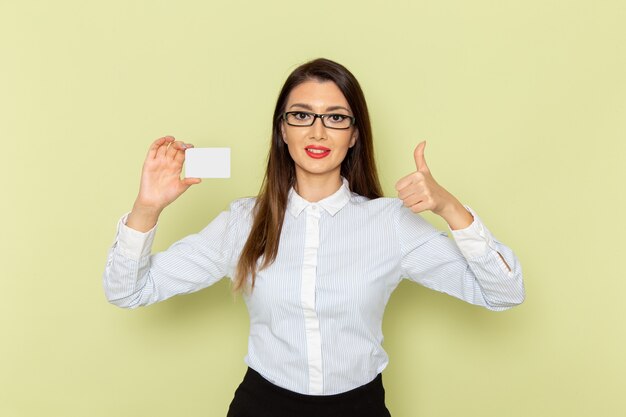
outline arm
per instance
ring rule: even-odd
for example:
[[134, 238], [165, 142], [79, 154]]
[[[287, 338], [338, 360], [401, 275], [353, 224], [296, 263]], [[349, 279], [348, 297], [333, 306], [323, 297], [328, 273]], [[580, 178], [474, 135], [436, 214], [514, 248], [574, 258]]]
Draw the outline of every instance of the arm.
[[213, 284], [226, 275], [230, 256], [229, 221], [231, 212], [223, 212], [199, 233], [190, 235], [176, 242], [163, 252], [151, 254], [151, 249], [158, 224], [146, 232], [140, 232], [129, 227], [125, 223], [130, 213], [123, 216], [118, 222], [116, 237], [112, 246], [108, 252], [107, 261], [103, 276], [103, 286], [108, 301], [120, 307], [133, 308], [158, 302], [179, 294], [194, 292]]
[[403, 276], [434, 290], [446, 293], [469, 303], [481, 306], [494, 311], [502, 311], [522, 303], [525, 297], [521, 266], [513, 251], [493, 237], [477, 215], [470, 207], [464, 206], [473, 217], [472, 223], [464, 229], [451, 230], [454, 240], [449, 239], [445, 233], [436, 229], [420, 216], [414, 214], [407, 208], [401, 206], [398, 218], [398, 229], [402, 258], [401, 264]]
[[[174, 201], [192, 185], [201, 182], [199, 178], [180, 178], [186, 150], [194, 145], [176, 141], [171, 135], [155, 140], [150, 146], [143, 165], [139, 193], [132, 210], [119, 221], [114, 242], [108, 253], [107, 262], [103, 276], [103, 282], [106, 295], [109, 301], [119, 306], [132, 308], [153, 303], [179, 293], [194, 291], [212, 283], [219, 268], [200, 263], [202, 256], [211, 256], [212, 260], [219, 260], [213, 239], [219, 239], [220, 235], [218, 228], [226, 226], [224, 222], [217, 222], [214, 227], [209, 226], [199, 234], [192, 235], [176, 243], [165, 252], [151, 256], [151, 248], [159, 216], [163, 209]], [[202, 267], [206, 267], [213, 274], [209, 279], [203, 274]], [[201, 246], [207, 238], [212, 241], [206, 248]], [[216, 236], [211, 236], [210, 230]]]
[[[421, 142], [414, 151], [416, 171], [399, 180], [395, 187], [405, 207], [401, 210], [398, 223], [402, 256], [402, 270], [405, 276], [430, 288], [455, 296], [473, 304], [480, 305], [493, 310], [504, 310], [523, 302], [525, 295], [520, 265], [512, 250], [496, 240], [475, 213], [468, 206], [464, 206], [450, 193], [435, 181], [425, 160], [424, 154], [425, 142]], [[410, 216], [428, 209], [446, 220], [457, 245], [448, 239], [445, 233], [439, 232], [419, 216]]]
[[[470, 251], [484, 253], [486, 244], [495, 249], [492, 237], [485, 234], [485, 228], [480, 221], [474, 222], [476, 215], [470, 207], [462, 205], [458, 200], [454, 199], [454, 203], [450, 205], [450, 209], [440, 214], [448, 224], [448, 226], [461, 250], [466, 257]], [[506, 267], [508, 271], [512, 271], [510, 267], [500, 252], [497, 252]], [[463, 246], [466, 246], [466, 250], [463, 250]]]

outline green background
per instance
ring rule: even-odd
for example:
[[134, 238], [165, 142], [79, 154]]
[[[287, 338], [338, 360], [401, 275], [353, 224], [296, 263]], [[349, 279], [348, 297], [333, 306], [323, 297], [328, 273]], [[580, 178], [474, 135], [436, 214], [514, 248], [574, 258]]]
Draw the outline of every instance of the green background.
[[[497, 314], [404, 281], [391, 297], [384, 320], [385, 347], [391, 360], [383, 375], [388, 406], [393, 416], [623, 416], [626, 367], [623, 293], [626, 287], [621, 258], [625, 252], [626, 29], [626, 4], [622, 1], [315, 1], [16, 1], [0, 0], [0, 75], [1, 189], [0, 416], [223, 416], [244, 373], [248, 323], [244, 302], [231, 296], [227, 279], [205, 290], [136, 310], [123, 310], [107, 303], [100, 281], [119, 216], [130, 209], [137, 194], [142, 163], [151, 141], [168, 133], [197, 147], [228, 146], [232, 148], [232, 179], [207, 180], [193, 187], [163, 212], [153, 250], [161, 251], [182, 237], [200, 230], [235, 198], [257, 194], [263, 173], [275, 100], [287, 75], [300, 63], [321, 56], [343, 63], [358, 77], [370, 106], [380, 175], [387, 196], [394, 196], [394, 182], [414, 169], [412, 151], [419, 141], [427, 139], [426, 159], [436, 180], [477, 212], [496, 237], [515, 250], [524, 272], [528, 300], [515, 309]], [[425, 216], [439, 228], [446, 225], [429, 212]]]

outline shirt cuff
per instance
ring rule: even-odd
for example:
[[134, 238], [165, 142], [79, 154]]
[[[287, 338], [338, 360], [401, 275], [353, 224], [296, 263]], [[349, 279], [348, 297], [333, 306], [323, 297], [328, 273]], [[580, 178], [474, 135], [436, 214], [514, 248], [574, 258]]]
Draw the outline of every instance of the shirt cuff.
[[158, 224], [158, 222], [148, 232], [141, 232], [131, 228], [126, 225], [127, 219], [130, 212], [128, 212], [122, 216], [118, 222], [117, 230], [118, 240], [117, 238], [118, 246], [117, 244], [118, 249], [124, 256], [137, 261], [141, 258], [150, 255], [154, 238]]
[[448, 224], [448, 228], [452, 234], [457, 245], [466, 259], [472, 259], [481, 257], [487, 254], [489, 250], [496, 250], [496, 247], [493, 236], [483, 223], [475, 211], [465, 204], [464, 206], [472, 215], [474, 219], [472, 223], [464, 229], [452, 230]]

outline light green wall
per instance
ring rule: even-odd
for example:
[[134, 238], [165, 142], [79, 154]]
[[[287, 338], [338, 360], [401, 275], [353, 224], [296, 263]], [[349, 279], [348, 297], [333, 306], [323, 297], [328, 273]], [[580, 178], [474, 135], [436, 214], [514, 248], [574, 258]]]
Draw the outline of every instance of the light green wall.
[[[620, 262], [624, 257], [626, 129], [626, 4], [622, 1], [318, 1], [314, 2], [172, 1], [0, 1], [0, 77], [1, 189], [0, 415], [8, 417], [43, 416], [223, 416], [244, 371], [248, 324], [244, 302], [231, 299], [226, 279], [210, 289], [130, 312], [107, 304], [100, 280], [117, 219], [133, 205], [146, 147], [158, 137], [169, 133], [198, 147], [232, 146], [232, 179], [207, 180], [191, 189], [163, 213], [153, 250], [161, 251], [177, 240], [203, 227], [233, 199], [257, 193], [264, 167], [273, 105], [286, 74], [302, 62], [322, 55], [346, 65], [360, 80], [370, 106], [380, 172], [386, 195], [394, 195], [393, 183], [413, 169], [412, 150], [419, 141], [427, 139], [426, 158], [436, 180], [475, 209], [498, 239], [511, 246], [522, 262], [528, 300], [516, 309], [496, 314], [405, 282], [393, 294], [384, 321], [385, 343], [391, 362], [384, 374], [388, 405], [394, 416], [624, 416], [625, 363], [624, 296], [626, 281]], [[426, 217], [440, 227], [445, 225], [431, 214]]]

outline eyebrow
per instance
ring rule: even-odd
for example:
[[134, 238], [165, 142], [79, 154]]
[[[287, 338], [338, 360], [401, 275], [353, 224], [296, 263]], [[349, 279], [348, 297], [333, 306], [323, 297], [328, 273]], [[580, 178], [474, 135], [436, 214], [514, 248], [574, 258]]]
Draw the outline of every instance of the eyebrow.
[[[294, 103], [296, 104], [292, 104], [289, 108], [296, 107], [300, 107], [313, 111], [313, 109], [310, 105], [302, 103]], [[327, 107], [326, 111], [331, 111], [341, 109], [347, 110], [345, 111], [350, 112], [346, 107], [340, 106], [330, 106], [328, 107]]]

